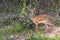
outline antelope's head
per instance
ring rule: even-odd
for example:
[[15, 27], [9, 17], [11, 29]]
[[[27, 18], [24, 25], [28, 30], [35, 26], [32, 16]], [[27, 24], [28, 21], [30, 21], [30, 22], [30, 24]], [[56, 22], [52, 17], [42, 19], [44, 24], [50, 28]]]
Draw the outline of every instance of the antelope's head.
[[35, 10], [33, 9], [28, 9], [28, 14], [30, 18], [34, 16]]
[[35, 12], [34, 9], [31, 9], [30, 12], [30, 16], [33, 17]]

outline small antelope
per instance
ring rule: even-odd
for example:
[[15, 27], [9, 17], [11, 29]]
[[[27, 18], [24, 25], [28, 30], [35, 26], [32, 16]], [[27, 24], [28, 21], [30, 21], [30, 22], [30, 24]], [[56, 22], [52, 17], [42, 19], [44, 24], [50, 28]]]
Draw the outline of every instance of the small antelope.
[[36, 32], [40, 31], [38, 29], [38, 24], [40, 23], [44, 23], [46, 26], [47, 27], [45, 31], [43, 32], [46, 32], [48, 28], [48, 25], [53, 26], [50, 20], [50, 17], [48, 15], [44, 14], [42, 15], [34, 16], [34, 9], [31, 9], [30, 17], [33, 22], [34, 22], [36, 26], [35, 29], [36, 27]]

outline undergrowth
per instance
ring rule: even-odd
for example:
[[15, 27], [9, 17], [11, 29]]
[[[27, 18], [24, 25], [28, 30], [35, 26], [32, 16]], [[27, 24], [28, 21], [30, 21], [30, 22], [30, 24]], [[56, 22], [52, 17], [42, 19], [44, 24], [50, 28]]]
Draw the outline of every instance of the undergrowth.
[[60, 25], [60, 20], [56, 19], [54, 21], [55, 26], [56, 25]]
[[25, 39], [28, 40], [60, 40], [60, 35], [56, 34], [56, 37], [55, 38], [51, 38], [43, 36], [37, 34], [37, 35], [32, 34], [29, 38]]
[[0, 40], [4, 40], [3, 39], [4, 34], [7, 38], [10, 34], [19, 34], [17, 33], [24, 35], [26, 35], [28, 32], [33, 33], [25, 40], [60, 40], [60, 35], [57, 34], [55, 38], [52, 39], [48, 37], [41, 36], [39, 31], [36, 35], [35, 35], [33, 31], [29, 29], [24, 27], [21, 25], [17, 23], [13, 24], [13, 25], [3, 29], [0, 29]]
[[14, 24], [5, 28], [0, 29], [0, 40], [3, 40], [3, 36], [6, 36], [7, 37], [12, 34], [14, 35], [18, 34], [22, 34], [22, 35], [27, 33], [30, 32], [31, 32], [31, 30], [26, 28], [23, 26], [17, 23], [14, 23]]

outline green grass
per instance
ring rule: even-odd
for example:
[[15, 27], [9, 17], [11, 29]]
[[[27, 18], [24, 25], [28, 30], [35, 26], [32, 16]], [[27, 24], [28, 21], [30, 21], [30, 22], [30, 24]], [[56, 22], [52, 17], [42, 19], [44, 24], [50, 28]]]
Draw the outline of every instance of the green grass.
[[34, 35], [33, 33], [29, 38], [25, 39], [27, 40], [50, 40], [48, 37], [40, 36], [40, 33], [38, 33]]
[[27, 28], [26, 28], [23, 26], [17, 23], [14, 23], [14, 24], [8, 27], [4, 28], [4, 30], [0, 29], [0, 40], [4, 40], [3, 39], [4, 34], [7, 38], [10, 34], [14, 34], [12, 35], [17, 34], [19, 34], [17, 33], [24, 35], [26, 35], [29, 31], [29, 33], [33, 33], [31, 34], [30, 35], [26, 40], [60, 40], [60, 35], [57, 34], [55, 38], [54, 39], [50, 39], [49, 37], [40, 36], [40, 33], [38, 33], [35, 35], [33, 31]]
[[60, 35], [56, 34], [56, 36], [54, 40], [60, 40]]
[[14, 24], [13, 25], [6, 28], [4, 30], [6, 34], [12, 34], [10, 33], [14, 34], [12, 33], [18, 33], [24, 29], [25, 28], [17, 23], [16, 23]]
[[17, 34], [19, 34], [17, 33], [24, 35], [26, 35], [29, 31], [29, 33], [33, 33], [31, 34], [30, 35], [26, 40], [60, 40], [60, 35], [57, 34], [55, 38], [54, 39], [50, 39], [49, 37], [40, 36], [40, 32], [39, 32], [35, 35], [33, 31], [24, 27], [21, 25], [17, 23], [13, 24], [13, 25], [8, 27], [3, 30], [1, 28], [0, 33], [0, 40], [4, 40], [3, 39], [4, 34], [7, 38], [10, 34], [14, 34], [12, 35]]
[[7, 27], [2, 29], [0, 29], [0, 40], [2, 40], [4, 35], [5, 36], [7, 37], [12, 34], [14, 35], [19, 34], [23, 34], [21, 35], [28, 33], [28, 32], [32, 32], [32, 30], [28, 29], [21, 25], [17, 23], [13, 23], [13, 25]]
[[25, 40], [60, 40], [60, 35], [57, 34], [55, 38], [51, 38], [38, 35], [39, 34], [35, 35], [33, 34], [28, 38]]
[[1, 30], [0, 31], [0, 40], [2, 40], [2, 36], [3, 34]]

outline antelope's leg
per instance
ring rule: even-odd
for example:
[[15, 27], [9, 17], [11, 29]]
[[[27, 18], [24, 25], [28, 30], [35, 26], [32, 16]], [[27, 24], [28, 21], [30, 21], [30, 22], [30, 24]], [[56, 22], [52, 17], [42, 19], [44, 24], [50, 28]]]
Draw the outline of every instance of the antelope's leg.
[[35, 28], [37, 29], [34, 31], [38, 32], [39, 30], [38, 29], [38, 25], [37, 23]]
[[51, 23], [46, 23], [51, 26], [51, 29], [55, 28], [53, 27], [55, 26]]
[[53, 34], [55, 34], [56, 30], [56, 28], [54, 26], [52, 33]]
[[44, 24], [46, 25], [46, 28], [44, 32], [46, 32], [48, 30], [48, 26], [45, 22]]

